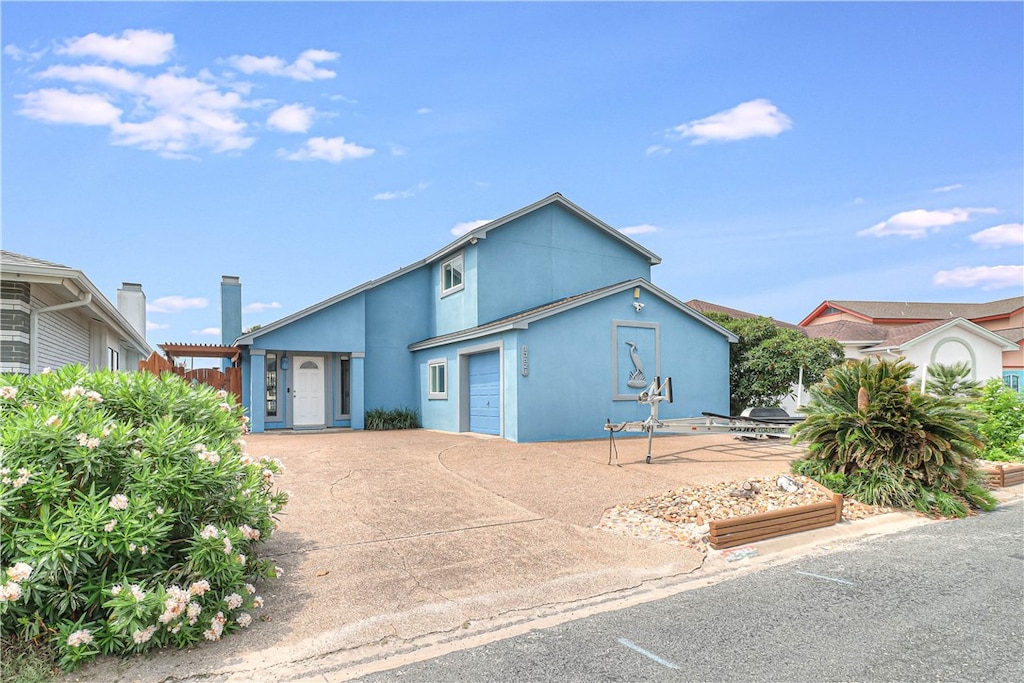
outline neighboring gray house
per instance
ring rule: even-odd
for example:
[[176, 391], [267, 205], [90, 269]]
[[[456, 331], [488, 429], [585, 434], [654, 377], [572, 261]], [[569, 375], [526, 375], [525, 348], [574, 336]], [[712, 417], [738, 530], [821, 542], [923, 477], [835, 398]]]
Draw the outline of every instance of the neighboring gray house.
[[59, 264], [0, 250], [0, 372], [29, 374], [76, 363], [94, 370], [105, 368], [132, 371], [153, 352], [146, 340], [146, 300], [140, 284], [124, 282], [117, 294], [118, 305], [114, 306], [81, 271]]

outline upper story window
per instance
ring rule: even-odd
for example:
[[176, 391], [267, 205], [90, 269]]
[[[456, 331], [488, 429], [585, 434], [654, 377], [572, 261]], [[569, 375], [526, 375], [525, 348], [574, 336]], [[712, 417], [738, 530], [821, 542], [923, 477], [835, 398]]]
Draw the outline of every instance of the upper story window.
[[442, 263], [441, 271], [441, 295], [443, 296], [462, 289], [464, 285], [464, 257], [461, 253]]

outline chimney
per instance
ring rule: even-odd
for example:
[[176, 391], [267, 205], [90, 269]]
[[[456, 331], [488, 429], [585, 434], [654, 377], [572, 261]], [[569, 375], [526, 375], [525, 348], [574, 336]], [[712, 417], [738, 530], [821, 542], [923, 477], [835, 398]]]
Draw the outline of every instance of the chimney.
[[142, 285], [138, 283], [123, 282], [121, 288], [117, 290], [117, 309], [133, 328], [145, 339], [147, 334], [146, 311], [146, 297], [142, 289]]
[[232, 345], [237, 338], [242, 335], [241, 286], [239, 277], [223, 275], [221, 283], [221, 316], [222, 344], [226, 346]]

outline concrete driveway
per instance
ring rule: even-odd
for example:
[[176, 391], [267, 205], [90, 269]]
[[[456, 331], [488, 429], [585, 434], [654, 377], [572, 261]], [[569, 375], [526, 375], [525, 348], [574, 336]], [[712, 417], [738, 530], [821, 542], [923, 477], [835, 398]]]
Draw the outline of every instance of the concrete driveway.
[[617, 465], [609, 465], [608, 441], [517, 444], [490, 437], [414, 430], [395, 432], [341, 431], [250, 435], [249, 452], [280, 458], [288, 469], [277, 481], [292, 494], [280, 527], [261, 552], [284, 569], [282, 578], [258, 587], [267, 602], [250, 629], [188, 652], [166, 651], [124, 661], [104, 660], [73, 674], [73, 681], [163, 681], [167, 680], [244, 681], [303, 680], [316, 666], [309, 663], [347, 650], [354, 661], [385, 655], [404, 642], [433, 634], [440, 641], [504, 627], [576, 606], [607, 600], [653, 580], [687, 574], [701, 567], [703, 554], [685, 547], [647, 542], [593, 528], [607, 508], [689, 483], [708, 483], [783, 473], [799, 451], [782, 440], [749, 445], [724, 435], [655, 438], [653, 463], [645, 465], [646, 439], [616, 439]]

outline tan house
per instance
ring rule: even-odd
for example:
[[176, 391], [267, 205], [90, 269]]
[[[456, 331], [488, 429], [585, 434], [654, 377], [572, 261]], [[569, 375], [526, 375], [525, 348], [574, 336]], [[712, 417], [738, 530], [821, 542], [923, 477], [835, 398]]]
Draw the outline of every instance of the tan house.
[[7, 251], [0, 251], [0, 372], [30, 374], [71, 364], [80, 364], [91, 369], [137, 370], [139, 361], [148, 357], [152, 351], [146, 340], [146, 300], [140, 284], [124, 283], [117, 293], [117, 306], [111, 303], [81, 271], [67, 266]]

